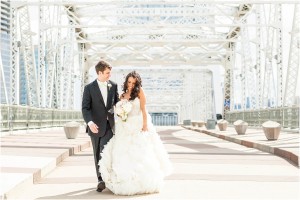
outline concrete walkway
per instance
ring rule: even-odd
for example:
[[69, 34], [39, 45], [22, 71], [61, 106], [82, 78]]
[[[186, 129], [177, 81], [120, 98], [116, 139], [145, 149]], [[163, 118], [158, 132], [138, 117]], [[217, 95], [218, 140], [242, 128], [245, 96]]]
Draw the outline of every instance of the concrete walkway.
[[233, 127], [229, 127], [224, 131], [220, 131], [217, 126], [213, 130], [208, 130], [204, 127], [192, 126], [182, 126], [185, 128], [210, 135], [216, 137], [248, 147], [253, 148], [279, 156], [287, 160], [293, 164], [299, 167], [299, 146], [300, 142], [299, 137], [299, 133], [293, 132], [281, 131], [278, 140], [267, 140], [266, 136], [261, 128], [254, 129], [248, 128], [246, 131], [245, 135], [238, 135]]
[[[215, 136], [213, 137], [207, 133], [202, 133], [177, 126], [178, 127], [158, 127], [157, 129], [168, 151], [174, 167], [174, 172], [166, 178], [165, 186], [161, 192], [156, 194], [132, 196], [115, 196], [107, 189], [101, 193], [95, 192], [96, 181], [92, 153], [88, 136], [82, 131], [77, 139], [70, 140], [65, 137], [62, 129], [52, 129], [6, 136], [1, 138], [1, 179], [2, 199], [134, 199], [299, 199], [299, 168], [281, 157], [221, 139]], [[290, 141], [290, 146], [295, 147], [296, 143]], [[288, 136], [280, 135], [288, 141]], [[208, 131], [217, 134], [218, 130]], [[300, 135], [293, 133], [293, 138]]]
[[1, 151], [0, 156], [1, 182], [0, 193], [1, 199], [13, 199], [26, 188], [41, 180], [47, 174], [55, 169], [59, 163], [68, 157], [89, 147], [90, 147], [90, 138], [85, 134], [83, 134], [84, 130], [82, 127], [81, 132], [77, 139], [67, 139], [62, 127], [59, 128], [52, 128], [22, 131], [18, 131], [1, 136]]

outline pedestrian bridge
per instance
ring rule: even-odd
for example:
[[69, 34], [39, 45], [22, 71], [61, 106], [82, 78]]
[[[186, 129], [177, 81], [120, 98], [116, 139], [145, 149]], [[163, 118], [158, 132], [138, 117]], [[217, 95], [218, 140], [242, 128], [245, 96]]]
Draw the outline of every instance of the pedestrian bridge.
[[[98, 61], [105, 60], [113, 66], [111, 80], [116, 81], [120, 94], [126, 74], [134, 70], [141, 75], [143, 88], [147, 98], [147, 108], [177, 170], [168, 178], [166, 191], [152, 198], [212, 198], [227, 199], [248, 197], [253, 199], [260, 198], [299, 199], [299, 176], [299, 165], [300, 61], [299, 56], [300, 2], [291, 0], [216, 0], [212, 1], [200, 0], [187, 1], [165, 0], [107, 1], [85, 0], [51, 1], [23, 0], [19, 1], [1, 1], [1, 42], [0, 71], [1, 93], [1, 179], [2, 197], [10, 199], [24, 197], [29, 199], [46, 198], [98, 198], [91, 185], [95, 183], [88, 171], [79, 178], [76, 172], [83, 170], [92, 171], [90, 141], [84, 133], [85, 124], [81, 112], [81, 101], [84, 86], [97, 78], [94, 67]], [[73, 141], [66, 138], [62, 129], [71, 121], [79, 122], [80, 134]], [[276, 132], [280, 128], [279, 138], [269, 140], [265, 135], [266, 122], [273, 124], [267, 132]], [[246, 133], [238, 134], [236, 127], [237, 120], [245, 125]], [[106, 198], [115, 198], [109, 191], [105, 191]], [[219, 123], [226, 123], [226, 129], [220, 128]], [[181, 193], [182, 187], [187, 191]]]
[[174, 1], [110, 1], [100, 2], [92, 0], [83, 2], [76, 0], [67, 1], [56, 1], [1, 1], [1, 131], [9, 131], [58, 126], [63, 126], [65, 122], [74, 121], [82, 122], [81, 113], [81, 98], [84, 86], [96, 78], [94, 67], [99, 60], [108, 61], [113, 67], [111, 80], [117, 82], [121, 93], [125, 75], [134, 69], [141, 75], [147, 98], [147, 108], [152, 116], [155, 125], [180, 125], [184, 120], [197, 121], [217, 120], [217, 114], [231, 123], [237, 120], [245, 120], [250, 126], [257, 127], [269, 120], [278, 122], [283, 128], [298, 132], [299, 128], [299, 73], [299, 1], [203, 1], [182, 2]]

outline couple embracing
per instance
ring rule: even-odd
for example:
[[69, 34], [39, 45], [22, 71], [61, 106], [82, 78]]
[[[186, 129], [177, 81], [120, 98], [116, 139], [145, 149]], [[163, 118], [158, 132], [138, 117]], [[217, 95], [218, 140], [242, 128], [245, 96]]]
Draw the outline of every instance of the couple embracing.
[[[170, 174], [172, 166], [169, 160], [168, 155], [151, 121], [151, 118], [146, 109], [146, 98], [142, 86], [142, 81], [138, 73], [134, 71], [128, 74], [125, 79], [123, 86], [123, 92], [119, 97], [117, 84], [110, 80], [112, 66], [106, 62], [100, 61], [95, 67], [97, 75], [97, 79], [91, 83], [85, 86], [83, 95], [82, 106], [82, 111], [83, 117], [88, 126], [88, 133], [91, 139], [98, 182], [96, 190], [101, 193], [106, 187], [115, 194], [120, 195], [132, 195], [159, 192], [163, 184], [164, 177]], [[115, 118], [116, 115], [120, 116]]]

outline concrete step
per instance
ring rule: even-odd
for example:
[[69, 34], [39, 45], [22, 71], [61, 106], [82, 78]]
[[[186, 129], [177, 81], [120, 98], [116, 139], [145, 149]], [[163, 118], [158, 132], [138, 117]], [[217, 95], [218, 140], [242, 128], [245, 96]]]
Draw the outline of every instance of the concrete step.
[[35, 130], [19, 131], [6, 134], [1, 137], [1, 150], [0, 157], [1, 179], [1, 186], [0, 193], [1, 199], [14, 199], [14, 197], [19, 196], [25, 188], [31, 186], [45, 176], [54, 169], [55, 169], [58, 164], [68, 157], [91, 146], [89, 137], [85, 132], [84, 128], [82, 127], [78, 136], [76, 139], [67, 139], [63, 130], [63, 127], [58, 127], [54, 128], [40, 129]]

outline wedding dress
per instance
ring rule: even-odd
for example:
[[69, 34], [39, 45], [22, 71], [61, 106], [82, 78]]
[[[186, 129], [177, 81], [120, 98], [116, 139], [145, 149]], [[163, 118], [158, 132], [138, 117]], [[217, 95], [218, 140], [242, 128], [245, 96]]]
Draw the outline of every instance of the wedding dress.
[[115, 126], [115, 135], [108, 143], [101, 154], [102, 158], [99, 162], [101, 175], [105, 183], [107, 188], [111, 190], [114, 194], [121, 195], [129, 195], [151, 193], [159, 192], [163, 184], [163, 178], [171, 173], [172, 167], [167, 153], [151, 121], [151, 116], [147, 113], [147, 118], [148, 132], [141, 132], [143, 123], [142, 113], [140, 109], [140, 103], [139, 98], [136, 98], [130, 102], [132, 103], [132, 108], [128, 115], [126, 122], [122, 121], [119, 116]]

